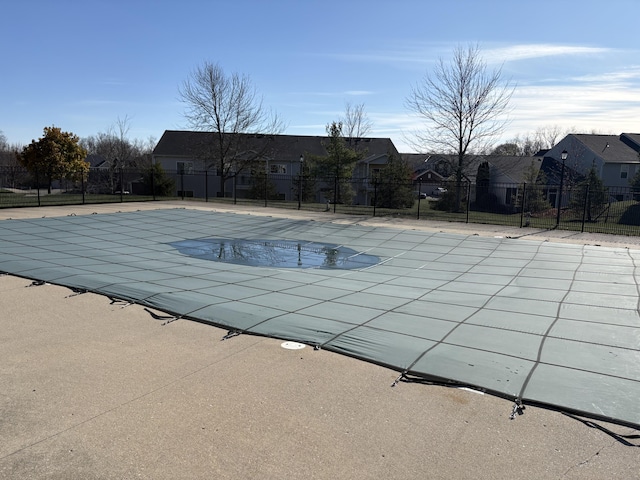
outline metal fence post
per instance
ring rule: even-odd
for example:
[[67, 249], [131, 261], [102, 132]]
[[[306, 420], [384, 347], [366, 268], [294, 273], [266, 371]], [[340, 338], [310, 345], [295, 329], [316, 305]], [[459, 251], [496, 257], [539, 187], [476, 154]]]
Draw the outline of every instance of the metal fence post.
[[520, 224], [520, 228], [523, 228], [524, 212], [525, 212], [526, 204], [526, 186], [527, 186], [526, 182], [524, 182], [522, 188], [522, 193], [520, 205], [521, 209]]
[[84, 172], [81, 172], [81, 183], [82, 201], [83, 206], [85, 203], [85, 187], [84, 176]]
[[470, 202], [471, 183], [467, 183], [467, 193], [466, 212], [466, 223], [469, 223]]
[[151, 181], [152, 197], [154, 201], [156, 200], [156, 196], [155, 177], [155, 170], [152, 166], [151, 171]]
[[264, 191], [264, 207], [267, 207], [268, 186], [268, 171], [265, 171]]
[[122, 204], [123, 200], [124, 191], [123, 172], [123, 168], [121, 165], [119, 170], [120, 184], [120, 201]]
[[205, 202], [208, 202], [208, 169], [205, 168]]
[[422, 179], [420, 176], [419, 181], [418, 199], [417, 216], [418, 221], [420, 218], [420, 213], [421, 195], [421, 189]]
[[234, 185], [233, 188], [233, 201], [234, 205], [237, 204], [237, 172], [235, 172], [233, 178]]
[[374, 190], [373, 209], [373, 217], [377, 216], [376, 215], [377, 195], [377, 178], [374, 178]]
[[37, 198], [38, 207], [39, 206], [41, 206], [40, 190], [39, 183], [39, 170], [36, 168], [35, 174], [36, 178]]
[[583, 205], [583, 211], [581, 227], [581, 233], [584, 233], [585, 223], [588, 208], [590, 208], [590, 194], [589, 196], [590, 185], [588, 184], [587, 183], [585, 191], [585, 195]]

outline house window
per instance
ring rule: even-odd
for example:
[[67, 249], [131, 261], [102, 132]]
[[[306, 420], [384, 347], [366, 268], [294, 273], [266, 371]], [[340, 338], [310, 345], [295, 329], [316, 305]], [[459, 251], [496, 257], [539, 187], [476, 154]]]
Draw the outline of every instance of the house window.
[[176, 169], [178, 174], [193, 174], [193, 162], [177, 162], [176, 165]]
[[622, 164], [621, 167], [620, 174], [620, 178], [623, 179], [627, 179], [629, 174], [629, 165], [627, 164]]
[[516, 198], [517, 193], [517, 189], [508, 187], [507, 189], [506, 187], [505, 204], [508, 205], [512, 205], [514, 202]]
[[269, 166], [269, 170], [271, 174], [286, 174], [287, 172], [286, 165], [282, 164], [270, 164]]

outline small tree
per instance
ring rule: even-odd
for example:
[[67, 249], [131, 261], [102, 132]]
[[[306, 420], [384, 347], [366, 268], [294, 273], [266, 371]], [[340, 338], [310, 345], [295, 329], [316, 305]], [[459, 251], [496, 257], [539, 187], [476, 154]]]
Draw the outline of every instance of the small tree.
[[[640, 193], [640, 169], [639, 169], [632, 178], [629, 182], [631, 187], [634, 199], [635, 200], [637, 200]], [[639, 152], [638, 157], [640, 160], [640, 154]]]
[[592, 165], [585, 179], [577, 183], [572, 195], [570, 203], [571, 208], [580, 211], [584, 211], [587, 222], [593, 222], [601, 215], [608, 203], [608, 190], [604, 185], [595, 168]]
[[387, 163], [381, 167], [377, 176], [374, 180], [377, 186], [376, 193], [376, 206], [384, 208], [391, 208], [395, 209], [412, 207], [415, 202], [415, 196], [411, 179], [412, 175], [412, 170], [406, 162], [389, 153]]
[[155, 163], [150, 166], [143, 168], [142, 181], [146, 195], [153, 195], [163, 197], [173, 196], [175, 192], [175, 183], [173, 179], [167, 176], [162, 166], [158, 163]]
[[[301, 189], [301, 201], [305, 202], [314, 201], [317, 190], [317, 179], [315, 175], [311, 175], [314, 169], [312, 162], [306, 161], [301, 166], [301, 175], [299, 180], [302, 184], [297, 187]], [[310, 154], [305, 153], [303, 158], [311, 158]]]
[[351, 179], [356, 162], [361, 158], [360, 154], [354, 150], [348, 147], [343, 136], [342, 131], [343, 126], [341, 122], [333, 122], [326, 127], [328, 136], [328, 140], [325, 146], [327, 152], [327, 156], [310, 156], [310, 160], [313, 165], [311, 170], [313, 175], [322, 179], [325, 183], [324, 191], [326, 199], [337, 203], [346, 203], [351, 204], [354, 196], [353, 188], [351, 185]]
[[271, 199], [269, 200], [277, 199], [278, 195], [277, 187], [269, 177], [263, 168], [257, 168], [252, 171], [250, 179], [250, 188], [248, 194], [249, 197], [253, 199]]
[[88, 174], [90, 165], [85, 160], [87, 153], [85, 149], [79, 145], [79, 138], [73, 134], [52, 126], [44, 128], [44, 136], [37, 141], [33, 140], [28, 146], [24, 147], [19, 157], [20, 163], [39, 179], [43, 177], [47, 179], [48, 193], [51, 193], [53, 179], [69, 179], [73, 181], [78, 181]]
[[489, 194], [490, 178], [490, 166], [488, 162], [484, 160], [478, 167], [476, 178], [476, 191], [477, 201], [481, 203], [483, 198]]
[[542, 212], [550, 209], [552, 205], [545, 199], [543, 189], [546, 183], [546, 175], [537, 169], [533, 160], [530, 164], [524, 171], [522, 180], [524, 184], [524, 188], [519, 190], [517, 203], [524, 211], [532, 213]]

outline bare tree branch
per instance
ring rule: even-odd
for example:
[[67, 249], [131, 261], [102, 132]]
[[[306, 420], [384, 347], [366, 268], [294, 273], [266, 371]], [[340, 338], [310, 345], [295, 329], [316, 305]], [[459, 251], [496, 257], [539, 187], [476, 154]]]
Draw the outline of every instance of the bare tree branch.
[[480, 150], [485, 149], [488, 142], [503, 131], [508, 121], [509, 102], [514, 89], [508, 82], [503, 83], [501, 69], [489, 72], [477, 46], [455, 48], [450, 64], [440, 59], [431, 75], [427, 74], [421, 83], [414, 87], [406, 101], [407, 107], [425, 120], [425, 130], [415, 133], [416, 143], [422, 146], [422, 150], [443, 153], [454, 153], [457, 157], [455, 168], [458, 191], [457, 208], [460, 209], [460, 189], [466, 164], [465, 157], [475, 149]]
[[365, 107], [364, 103], [353, 105], [348, 101], [345, 105], [345, 113], [344, 117], [341, 121], [343, 128], [344, 137], [348, 139], [366, 137], [370, 132], [372, 128], [372, 124], [365, 111]]
[[501, 78], [501, 68], [489, 73], [477, 47], [472, 46], [465, 49], [460, 47], [454, 51], [454, 57], [449, 65], [440, 59], [432, 75], [427, 75], [421, 83], [414, 87], [407, 101], [407, 106], [426, 121], [426, 131], [417, 133], [418, 138], [428, 150], [444, 149], [444, 153], [466, 153], [478, 143], [501, 133], [508, 122], [506, 115], [513, 88], [509, 83], [503, 84]]
[[253, 163], [258, 155], [255, 151], [251, 152], [245, 142], [248, 134], [274, 135], [284, 130], [284, 124], [277, 115], [264, 108], [263, 101], [252, 84], [248, 76], [235, 73], [227, 75], [219, 65], [205, 62], [192, 72], [190, 77], [184, 81], [179, 91], [180, 98], [186, 106], [184, 115], [192, 129], [212, 133], [214, 151], [205, 152], [207, 168], [215, 167], [219, 173], [221, 182], [220, 187], [223, 197], [225, 189], [225, 182]]

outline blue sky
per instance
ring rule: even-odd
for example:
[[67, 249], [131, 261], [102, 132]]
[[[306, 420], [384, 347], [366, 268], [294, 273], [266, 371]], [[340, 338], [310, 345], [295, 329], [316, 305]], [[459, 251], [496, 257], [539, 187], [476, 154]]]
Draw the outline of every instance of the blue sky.
[[373, 126], [371, 136], [390, 137], [401, 151], [412, 151], [407, 139], [420, 123], [404, 105], [413, 85], [422, 80], [440, 57], [446, 61], [457, 45], [478, 44], [490, 68], [502, 66], [504, 78], [516, 84], [509, 125], [501, 141], [553, 124], [572, 131], [605, 133], [640, 132], [640, 38], [637, 33], [640, 4], [637, 0], [531, 0], [527, 1], [437, 0], [235, 0], [183, 1], [112, 0], [25, 0], [3, 2], [0, 35], [0, 129], [11, 143], [27, 144], [42, 135], [43, 127], [54, 125], [83, 137], [106, 131], [120, 119], [128, 118], [130, 139], [159, 138], [166, 129], [188, 129], [177, 89], [204, 60], [218, 63], [228, 73], [248, 74], [266, 104], [284, 119], [287, 134], [324, 135], [325, 125], [343, 115], [346, 102], [363, 104]]

